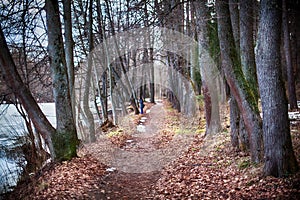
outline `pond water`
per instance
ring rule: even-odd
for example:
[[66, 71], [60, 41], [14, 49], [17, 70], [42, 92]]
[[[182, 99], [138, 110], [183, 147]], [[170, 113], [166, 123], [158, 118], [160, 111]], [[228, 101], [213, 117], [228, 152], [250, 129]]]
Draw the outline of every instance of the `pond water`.
[[[5, 153], [12, 150], [19, 145], [18, 138], [25, 136], [27, 132], [26, 129], [25, 123], [23, 119], [19, 113], [14, 105], [8, 104], [1, 104], [0, 107], [0, 194], [4, 193], [10, 190], [14, 185], [15, 187], [19, 175], [22, 171], [22, 169], [18, 163], [23, 161], [16, 155], [9, 155]], [[50, 122], [54, 127], [56, 126], [55, 109], [55, 103], [42, 103], [38, 104]]]

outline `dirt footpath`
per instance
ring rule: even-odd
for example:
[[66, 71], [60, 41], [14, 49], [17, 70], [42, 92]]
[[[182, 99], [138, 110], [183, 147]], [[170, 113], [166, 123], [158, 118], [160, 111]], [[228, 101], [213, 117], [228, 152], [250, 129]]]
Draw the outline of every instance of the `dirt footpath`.
[[153, 106], [142, 118], [138, 126], [141, 126], [135, 130], [130, 139], [126, 141], [124, 145], [120, 148], [111, 145], [107, 138], [99, 139], [95, 145], [99, 147], [92, 146], [91, 151], [93, 155], [98, 157], [101, 162], [108, 165], [108, 171], [99, 185], [101, 190], [90, 195], [97, 199], [153, 199], [151, 192], [152, 187], [160, 177], [160, 173], [164, 166], [173, 160], [187, 147], [186, 140], [179, 136], [171, 141], [167, 141], [167, 147], [161, 148], [158, 144], [162, 137], [162, 130], [166, 124], [167, 116], [166, 108], [162, 102], [159, 102]]

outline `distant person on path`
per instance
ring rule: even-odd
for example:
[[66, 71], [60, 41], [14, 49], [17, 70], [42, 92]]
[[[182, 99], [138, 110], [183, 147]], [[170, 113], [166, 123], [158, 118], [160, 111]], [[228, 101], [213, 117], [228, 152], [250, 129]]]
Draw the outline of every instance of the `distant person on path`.
[[143, 99], [141, 97], [139, 101], [140, 105], [140, 114], [143, 114], [143, 109], [145, 105], [144, 106]]

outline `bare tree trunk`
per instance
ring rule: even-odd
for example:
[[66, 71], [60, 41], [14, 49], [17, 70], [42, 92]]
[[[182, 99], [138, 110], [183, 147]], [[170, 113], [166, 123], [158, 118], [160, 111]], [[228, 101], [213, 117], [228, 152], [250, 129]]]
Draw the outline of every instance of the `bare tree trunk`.
[[101, 95], [101, 102], [102, 114], [103, 122], [107, 121], [108, 119], [108, 115], [107, 108], [108, 110], [107, 98], [108, 94], [107, 96], [107, 72], [103, 72], [102, 77], [102, 91], [100, 95]]
[[[292, 64], [294, 76], [295, 86], [296, 98], [297, 96], [297, 88], [300, 92], [300, 86], [298, 89], [297, 86], [297, 74], [300, 74], [300, 70], [298, 69], [297, 68], [298, 63], [297, 62], [297, 54], [300, 54], [300, 53], [297, 47], [297, 37], [298, 37], [300, 37], [300, 35], [298, 36], [297, 35], [297, 29], [300, 29], [300, 27], [297, 27], [297, 8], [297, 4], [300, 4], [300, 1], [292, 1], [292, 0], [287, 2], [287, 10], [289, 10], [289, 14], [288, 21], [290, 21], [289, 27], [290, 33], [291, 54], [292, 60]], [[298, 97], [299, 99], [300, 101], [300, 97]], [[299, 11], [300, 9], [300, 8], [298, 8]], [[298, 14], [300, 14], [300, 12], [298, 11], [299, 12]], [[298, 104], [297, 107], [299, 107]]]
[[285, 93], [285, 89], [281, 74], [280, 48], [281, 32], [281, 20], [282, 16], [281, 9], [281, 1], [267, 0], [263, 0], [261, 3], [261, 12], [256, 53], [258, 80], [263, 112], [264, 151], [265, 153], [265, 158], [264, 173], [266, 176], [273, 175], [271, 176], [281, 177], [288, 173], [293, 173], [297, 171], [298, 167], [296, 159], [293, 151], [288, 116], [287, 101]]
[[[155, 93], [154, 76], [154, 61], [153, 48], [149, 48], [148, 50], [149, 54], [149, 58], [150, 68], [150, 75], [149, 73], [150, 79], [149, 79], [150, 81], [149, 85], [150, 93], [150, 101], [151, 103], [155, 103]], [[149, 16], [148, 11], [147, 4], [146, 1], [144, 6], [145, 20], [145, 27], [148, 27], [149, 25]], [[147, 38], [146, 39], [149, 43], [149, 44], [153, 46], [154, 39], [152, 38], [151, 39], [151, 35], [153, 37], [153, 34], [147, 34]]]
[[238, 145], [242, 144], [239, 142], [239, 124], [240, 120], [239, 109], [235, 100], [233, 96], [232, 95], [229, 103], [230, 109], [230, 128], [231, 142], [232, 146], [237, 148], [240, 149], [240, 146]]
[[[248, 151], [249, 150], [248, 146], [249, 146], [249, 140], [245, 139], [248, 138], [248, 133], [245, 129], [243, 121], [243, 117], [240, 112], [237, 105], [237, 101], [235, 99], [234, 95], [231, 94], [231, 97], [230, 110], [235, 110], [231, 113], [230, 117], [233, 118], [230, 120], [231, 124], [230, 123], [232, 139], [236, 137], [239, 138], [239, 148], [244, 151]], [[239, 0], [229, 0], [229, 5], [231, 24], [234, 40], [235, 48], [239, 56], [240, 56], [240, 40], [243, 38], [240, 38], [240, 19], [241, 21], [239, 14]], [[238, 134], [234, 137], [233, 134]], [[237, 122], [235, 121], [238, 120]], [[248, 140], [248, 144], [247, 143]]]
[[220, 116], [219, 109], [219, 104], [217, 84], [217, 80], [219, 74], [215, 63], [209, 51], [210, 47], [209, 36], [210, 38], [209, 31], [209, 27], [208, 23], [209, 15], [208, 8], [206, 5], [206, 0], [201, 0], [203, 1], [194, 2], [193, 6], [194, 5], [196, 9], [196, 15], [197, 23], [196, 21], [198, 38], [199, 54], [199, 64], [202, 80], [202, 87], [204, 98], [205, 107], [206, 125], [206, 134], [215, 133], [221, 130]]
[[[101, 76], [101, 82], [100, 80], [96, 80], [98, 81], [98, 87], [100, 100], [101, 104], [102, 122], [103, 123], [108, 120], [108, 113], [107, 111], [108, 107], [107, 100], [108, 96], [107, 91], [107, 71], [104, 71], [102, 75]], [[101, 5], [100, 0], [97, 0], [97, 12], [98, 28], [100, 40], [99, 42], [102, 43], [104, 42], [104, 34], [105, 34], [104, 30], [104, 26], [102, 14]], [[100, 83], [102, 83], [102, 86], [100, 86]], [[95, 73], [97, 73], [96, 71], [95, 69]]]
[[236, 51], [232, 32], [230, 19], [227, 17], [230, 16], [229, 10], [228, 1], [216, 0], [216, 10], [218, 18], [218, 33], [220, 42], [220, 46], [222, 58], [223, 69], [226, 79], [231, 91], [233, 96], [234, 96], [240, 111], [243, 117], [247, 131], [250, 133], [249, 139], [250, 141], [250, 149], [251, 157], [252, 161], [257, 163], [261, 161], [263, 157], [262, 134], [261, 119], [259, 113], [258, 106], [255, 97], [243, 75], [240, 60]]
[[[114, 72], [113, 67], [111, 64], [110, 57], [109, 52], [110, 54], [107, 44], [104, 30], [105, 30], [103, 25], [102, 27], [102, 31], [104, 38], [103, 43], [104, 51], [106, 56], [106, 60], [107, 66], [105, 66], [108, 70], [109, 91], [109, 93], [111, 104], [112, 112], [113, 124], [117, 125], [117, 118], [115, 106], [114, 102], [113, 89], [114, 82], [113, 78], [113, 74]], [[105, 0], [106, 8], [109, 16], [109, 20], [111, 24], [112, 22], [110, 15], [110, 11], [109, 2]], [[111, 27], [113, 32], [115, 32], [114, 31], [113, 27]], [[102, 15], [101, 16], [102, 18]]]
[[[111, 103], [112, 110], [113, 120], [113, 124], [115, 124], [116, 126], [117, 122], [117, 118], [116, 114], [114, 101], [113, 96], [113, 72], [112, 72], [113, 70], [111, 65], [109, 64], [108, 63], [109, 67], [108, 65], [109, 81], [109, 85], [110, 91], [109, 91]], [[103, 47], [106, 48], [107, 50], [107, 47]], [[107, 54], [108, 55], [108, 51]], [[106, 56], [108, 57], [110, 56]]]
[[[242, 69], [244, 76], [249, 85], [249, 86], [255, 97], [256, 101], [258, 101], [258, 88], [256, 75], [256, 71], [254, 51], [253, 32], [252, 33], [253, 25], [253, 4], [248, 1], [244, 0], [240, 0], [239, 6], [240, 10], [238, 11], [237, 9], [234, 11], [239, 13], [239, 27], [238, 34], [236, 34], [239, 39], [235, 39], [236, 48], [239, 49], [240, 56]], [[242, 116], [239, 116], [240, 120], [239, 127], [239, 132], [238, 130], [239, 137], [240, 149], [244, 151], [249, 151], [249, 138], [248, 133], [245, 128], [244, 122]], [[233, 27], [237, 26], [232, 23]], [[235, 32], [237, 31], [232, 31]]]
[[300, 84], [300, 54], [299, 50], [300, 44], [300, 1], [298, 0], [297, 1], [293, 1], [295, 6], [294, 9], [296, 18], [295, 22], [296, 21], [296, 30], [297, 50], [298, 48], [297, 55], [297, 64], [296, 73], [297, 71], [296, 76], [297, 76], [296, 78], [299, 84]]
[[285, 58], [287, 67], [287, 72], [288, 92], [288, 98], [290, 105], [290, 109], [296, 109], [298, 108], [297, 103], [296, 93], [295, 84], [295, 76], [293, 67], [292, 63], [290, 39], [290, 35], [288, 17], [287, 5], [286, 1], [282, 1], [282, 24], [283, 34], [284, 42], [283, 40], [284, 46], [283, 44]]
[[71, 0], [64, 0], [63, 3], [64, 16], [65, 40], [66, 64], [68, 72], [68, 77], [69, 87], [71, 99], [72, 113], [74, 117], [75, 115], [75, 95], [74, 84], [75, 80], [74, 73], [74, 57], [73, 48], [74, 44], [72, 34], [72, 26], [71, 7]]
[[258, 87], [256, 69], [255, 57], [254, 53], [254, 49], [253, 30], [252, 32], [253, 26], [253, 18], [254, 20], [253, 11], [253, 4], [248, 2], [250, 1], [248, 0], [240, 0], [240, 41], [239, 45], [240, 49], [241, 62], [243, 73], [249, 85], [255, 96], [255, 97], [257, 101], [259, 96]]
[[65, 58], [62, 35], [61, 25], [59, 15], [59, 8], [57, 0], [47, 0], [45, 5], [47, 22], [48, 34], [48, 48], [50, 60], [50, 65], [52, 70], [53, 82], [53, 86], [54, 96], [56, 107], [56, 113], [57, 127], [56, 134], [54, 134], [52, 138], [56, 157], [57, 160], [68, 160], [77, 155], [76, 151], [77, 149], [78, 141], [75, 123], [73, 118], [69, 86], [68, 80], [68, 76]]
[[90, 109], [90, 99], [91, 93], [90, 88], [91, 90], [91, 86], [92, 64], [93, 66], [92, 59], [92, 53], [91, 53], [93, 49], [93, 33], [92, 28], [93, 22], [92, 18], [93, 4], [93, 0], [90, 0], [89, 7], [89, 37], [88, 35], [89, 43], [89, 52], [90, 52], [88, 57], [87, 70], [85, 78], [84, 91], [83, 102], [83, 106], [84, 112], [87, 118], [88, 127], [87, 127], [89, 131], [89, 142], [94, 142], [96, 141], [94, 119], [93, 114]]
[[153, 48], [150, 48], [150, 62], [151, 66], [149, 67], [151, 67], [150, 74], [150, 101], [151, 103], [155, 103], [155, 91], [154, 76], [155, 76], [154, 71], [154, 61]]
[[230, 15], [231, 23], [233, 34], [235, 46], [238, 54], [240, 53], [240, 26], [239, 5], [239, 0], [229, 0], [229, 5]]
[[83, 124], [81, 118], [82, 117], [85, 122], [87, 121], [86, 117], [83, 112], [81, 105], [82, 93], [83, 89], [83, 81], [84, 81], [82, 77], [83, 77], [83, 71], [82, 67], [81, 67], [78, 72], [78, 75], [79, 73], [81, 77], [80, 78], [76, 78], [76, 83], [78, 94], [76, 94], [76, 99], [78, 99], [78, 102], [76, 103], [77, 109], [76, 123], [78, 130], [79, 137], [82, 141], [86, 141], [87, 135], [86, 137], [85, 129], [83, 126]]

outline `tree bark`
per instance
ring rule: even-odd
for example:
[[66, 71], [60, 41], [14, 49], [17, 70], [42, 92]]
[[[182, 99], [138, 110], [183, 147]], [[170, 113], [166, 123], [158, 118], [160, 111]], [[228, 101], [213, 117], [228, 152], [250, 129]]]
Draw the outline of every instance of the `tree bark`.
[[292, 62], [290, 38], [289, 23], [288, 16], [287, 5], [286, 1], [282, 1], [282, 19], [283, 39], [283, 45], [286, 64], [287, 74], [288, 95], [288, 99], [290, 104], [290, 109], [296, 109], [298, 108], [297, 103], [296, 93], [295, 84], [295, 76], [293, 67]]
[[239, 5], [239, 0], [229, 0], [229, 7], [231, 23], [233, 34], [236, 49], [239, 55], [240, 52], [240, 26]]
[[286, 98], [284, 85], [281, 74], [281, 58], [280, 51], [281, 29], [281, 5], [281, 0], [262, 0], [261, 3], [260, 19], [258, 37], [256, 52], [257, 69], [259, 88], [261, 98], [263, 115], [264, 148], [265, 157], [264, 172], [266, 176], [270, 175], [278, 177], [281, 177], [289, 173], [294, 173], [298, 168], [298, 166], [294, 154], [292, 145], [288, 115], [287, 100]]
[[154, 57], [153, 48], [150, 48], [150, 61], [151, 65], [150, 68], [151, 66], [150, 75], [150, 103], [155, 103], [155, 91], [154, 76], [155, 76], [154, 71]]
[[240, 110], [244, 120], [247, 131], [251, 134], [249, 135], [250, 145], [250, 149], [251, 157], [252, 161], [257, 163], [261, 161], [263, 156], [262, 136], [261, 119], [259, 113], [258, 106], [255, 97], [243, 75], [240, 62], [235, 46], [232, 32], [230, 18], [227, 16], [230, 16], [229, 10], [228, 1], [216, 0], [216, 10], [218, 18], [218, 34], [220, 42], [220, 46], [222, 59], [222, 66], [227, 82]]
[[219, 106], [218, 91], [216, 83], [216, 79], [218, 78], [218, 71], [215, 63], [210, 53], [209, 30], [209, 23], [208, 25], [209, 13], [208, 8], [206, 5], [206, 1], [202, 1], [194, 2], [193, 4], [196, 9], [196, 20], [198, 40], [199, 52], [199, 64], [202, 80], [202, 89], [204, 97], [205, 108], [206, 124], [206, 134], [215, 133], [221, 130], [220, 116], [219, 111]]
[[[254, 52], [253, 31], [253, 4], [248, 1], [244, 0], [240, 0], [239, 5], [239, 9], [231, 9], [231, 16], [233, 11], [238, 13], [233, 15], [239, 15], [239, 17], [230, 17], [233, 18], [239, 18], [238, 25], [232, 23], [232, 27], [238, 26], [239, 30], [232, 29], [236, 36], [235, 41], [235, 45], [239, 52], [243, 74], [245, 78], [249, 85], [249, 86], [255, 97], [256, 101], [258, 101], [258, 89], [256, 73], [256, 69]], [[241, 150], [245, 151], [249, 151], [249, 138], [248, 133], [245, 128], [245, 124], [243, 118], [240, 113], [237, 113], [241, 116], [237, 117], [239, 120], [238, 131], [231, 130], [234, 132], [238, 132], [239, 137], [239, 146]]]
[[232, 146], [237, 148], [240, 149], [241, 144], [239, 141], [239, 126], [240, 118], [239, 109], [237, 105], [237, 103], [232, 95], [231, 94], [230, 103], [229, 101], [230, 111], [230, 128], [231, 142]]
[[[105, 123], [108, 119], [108, 106], [107, 99], [108, 95], [107, 90], [107, 71], [104, 71], [102, 75], [101, 76], [101, 80], [102, 81], [98, 80], [99, 95], [101, 104], [102, 122], [103, 123]], [[104, 30], [103, 19], [102, 15], [101, 4], [100, 0], [97, 0], [97, 18], [99, 35], [99, 39], [100, 39], [99, 43], [103, 43], [104, 41]], [[100, 86], [100, 82], [102, 82], [102, 87]]]
[[256, 69], [255, 56], [254, 52], [253, 27], [253, 4], [248, 2], [250, 1], [248, 0], [240, 0], [240, 34], [240, 44], [239, 42], [240, 50], [241, 62], [243, 73], [249, 85], [255, 96], [255, 97], [257, 101], [259, 96], [258, 87]]
[[79, 142], [77, 136], [76, 128], [72, 113], [72, 108], [71, 103], [67, 69], [66, 64], [63, 43], [61, 25], [60, 21], [58, 1], [56, 0], [46, 0], [45, 6], [48, 32], [48, 48], [50, 60], [50, 64], [52, 72], [53, 82], [53, 90], [56, 108], [56, 116], [57, 126], [56, 133], [54, 134], [52, 139], [56, 157], [56, 160], [60, 161], [64, 160], [68, 160], [78, 155], [76, 153], [77, 146]]
[[90, 109], [90, 99], [91, 95], [90, 92], [91, 87], [92, 67], [93, 63], [92, 62], [92, 51], [94, 46], [93, 43], [93, 32], [92, 28], [93, 22], [92, 14], [93, 8], [93, 0], [89, 0], [89, 25], [88, 32], [89, 32], [88, 36], [89, 46], [89, 53], [85, 78], [84, 90], [83, 103], [83, 109], [85, 114], [87, 118], [88, 127], [87, 127], [89, 131], [88, 133], [89, 135], [88, 142], [94, 142], [96, 141], [95, 132], [95, 127], [93, 114]]
[[74, 85], [75, 81], [74, 70], [74, 54], [73, 49], [74, 45], [72, 33], [72, 26], [71, 7], [71, 0], [65, 0], [63, 1], [64, 21], [65, 41], [65, 51], [66, 63], [68, 74], [68, 79], [70, 94], [71, 98], [71, 102], [73, 118], [75, 119], [75, 94]]
[[[231, 94], [230, 110], [235, 110], [231, 113], [230, 117], [233, 118], [230, 120], [231, 124], [230, 123], [232, 139], [233, 138], [238, 137], [239, 139], [239, 148], [244, 151], [248, 151], [249, 150], [248, 145], [249, 147], [249, 140], [246, 140], [248, 132], [245, 129], [244, 125], [243, 118], [238, 108], [237, 103], [234, 96], [232, 95]], [[243, 38], [240, 38], [240, 26], [239, 5], [239, 1], [237, 0], [229, 0], [229, 5], [231, 24], [233, 35], [234, 40], [235, 48], [239, 56], [240, 56], [240, 40]], [[232, 135], [237, 134], [237, 137]], [[235, 121], [238, 120], [237, 122]]]
[[297, 76], [296, 78], [299, 84], [300, 84], [300, 54], [299, 50], [300, 44], [300, 1], [298, 0], [293, 2], [295, 6], [294, 9], [296, 18], [295, 22], [296, 20], [296, 32], [297, 48], [298, 48], [297, 55], [297, 64], [296, 73], [297, 71], [296, 76]]
[[[290, 21], [289, 25], [290, 35], [290, 42], [291, 46], [290, 48], [291, 50], [292, 64], [294, 76], [295, 86], [296, 98], [297, 96], [297, 74], [299, 74], [300, 72], [297, 68], [298, 63], [297, 62], [297, 55], [300, 54], [300, 53], [297, 47], [298, 47], [297, 42], [297, 37], [298, 37], [300, 37], [300, 35], [298, 36], [297, 35], [297, 29], [300, 27], [297, 27], [297, 6], [300, 2], [299, 0], [297, 1], [293, 1], [291, 0], [287, 2], [287, 9], [289, 12], [288, 21]], [[298, 14], [300, 14], [300, 12], [298, 11], [299, 12]], [[299, 108], [298, 104], [297, 107]], [[298, 10], [300, 9], [299, 7]]]

